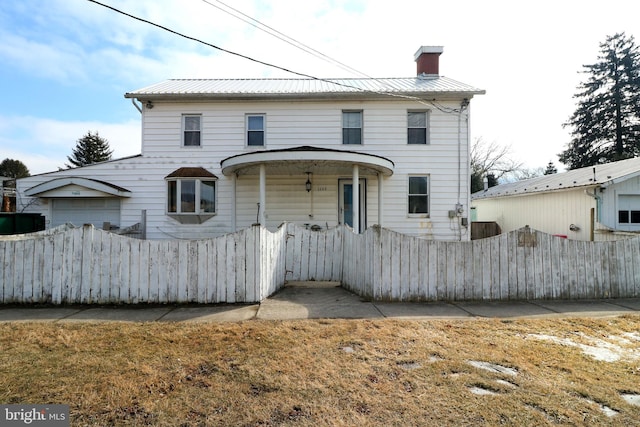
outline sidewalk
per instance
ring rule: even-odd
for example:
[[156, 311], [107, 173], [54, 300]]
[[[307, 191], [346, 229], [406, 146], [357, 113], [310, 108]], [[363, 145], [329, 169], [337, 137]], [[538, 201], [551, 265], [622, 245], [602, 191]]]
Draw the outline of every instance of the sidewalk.
[[98, 307], [94, 306], [52, 307], [43, 308], [0, 306], [0, 322], [48, 321], [53, 322], [100, 322], [115, 321], [138, 322], [237, 322], [255, 319], [264, 320], [282, 320], [332, 318], [355, 319], [373, 319], [390, 318], [410, 320], [494, 318], [514, 319], [525, 318], [604, 317], [640, 313], [640, 298], [575, 301], [458, 302], [454, 303], [439, 302], [425, 303], [376, 303], [364, 301], [358, 296], [336, 285], [321, 287], [302, 286], [286, 287], [260, 304], [231, 304], [202, 306], [158, 305], [118, 306]]

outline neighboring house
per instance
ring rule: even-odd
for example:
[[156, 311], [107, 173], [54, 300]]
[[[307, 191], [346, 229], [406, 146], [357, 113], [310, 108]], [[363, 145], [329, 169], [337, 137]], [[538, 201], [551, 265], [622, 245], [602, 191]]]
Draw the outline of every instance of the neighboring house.
[[537, 230], [578, 240], [609, 240], [640, 231], [640, 157], [626, 160], [583, 168], [496, 186], [472, 195], [472, 207], [475, 211], [474, 221], [496, 221], [504, 233], [528, 225]]
[[228, 79], [170, 80], [125, 94], [142, 113], [142, 154], [83, 167], [33, 176], [18, 181], [20, 204], [47, 216], [49, 228], [66, 222], [125, 228], [140, 222], [143, 210], [146, 214], [146, 236], [153, 239], [214, 237], [259, 223], [273, 230], [286, 221], [322, 230], [345, 222], [357, 232], [375, 224], [403, 233], [441, 240], [468, 240], [467, 217], [469, 206], [469, 100], [484, 91], [439, 75], [439, 57], [443, 50], [440, 46], [423, 46], [416, 52], [417, 76], [408, 78], [312, 79]]
[[14, 182], [15, 178], [0, 176], [0, 212], [15, 212], [15, 188], [11, 186], [6, 186], [4, 185]]

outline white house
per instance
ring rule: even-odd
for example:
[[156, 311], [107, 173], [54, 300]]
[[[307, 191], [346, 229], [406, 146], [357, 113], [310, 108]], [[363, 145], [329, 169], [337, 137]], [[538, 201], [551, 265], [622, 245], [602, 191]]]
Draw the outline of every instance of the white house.
[[533, 228], [551, 234], [555, 234], [578, 240], [610, 240], [635, 232], [640, 232], [640, 157], [626, 160], [598, 165], [496, 186], [472, 195], [472, 206], [476, 221], [496, 221], [504, 233], [528, 225]]
[[142, 113], [142, 149], [139, 155], [73, 169], [32, 176], [18, 181], [19, 203], [27, 211], [44, 213], [50, 228], [67, 222], [124, 228], [141, 222], [142, 211], [146, 213], [146, 237], [154, 239], [172, 238], [191, 239], [217, 236], [259, 223], [273, 230], [286, 221], [322, 230], [346, 222], [358, 232], [375, 223], [399, 232], [440, 240], [468, 240], [467, 217], [469, 206], [469, 100], [484, 91], [439, 75], [440, 46], [423, 46], [416, 52], [417, 76], [404, 78], [319, 79], [229, 79], [169, 80], [125, 94]]

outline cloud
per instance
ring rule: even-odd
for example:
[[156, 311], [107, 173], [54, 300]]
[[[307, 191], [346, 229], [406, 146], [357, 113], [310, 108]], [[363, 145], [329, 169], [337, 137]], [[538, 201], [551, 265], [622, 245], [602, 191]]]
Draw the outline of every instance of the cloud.
[[108, 140], [110, 146], [113, 151], [113, 159], [141, 153], [140, 128], [140, 121], [132, 120], [121, 123], [107, 123], [95, 121], [85, 121], [68, 122], [42, 118], [22, 116], [18, 117], [0, 117], [0, 148], [3, 158], [11, 158], [22, 161], [29, 169], [32, 174], [54, 171], [68, 163], [67, 156], [71, 155], [78, 139], [90, 132], [99, 132], [100, 136]]

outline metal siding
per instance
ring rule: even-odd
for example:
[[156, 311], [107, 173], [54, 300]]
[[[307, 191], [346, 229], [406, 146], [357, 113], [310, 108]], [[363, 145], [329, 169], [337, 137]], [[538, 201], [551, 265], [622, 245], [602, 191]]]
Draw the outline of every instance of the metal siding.
[[[527, 225], [534, 229], [550, 234], [567, 235], [570, 239], [583, 240], [589, 240], [590, 222], [590, 209], [595, 207], [595, 200], [580, 190], [567, 191], [488, 199], [472, 201], [472, 205], [476, 207], [477, 221], [494, 221], [498, 223], [504, 233], [518, 229]], [[570, 231], [569, 226], [572, 224], [579, 226], [580, 230], [576, 232]]]

